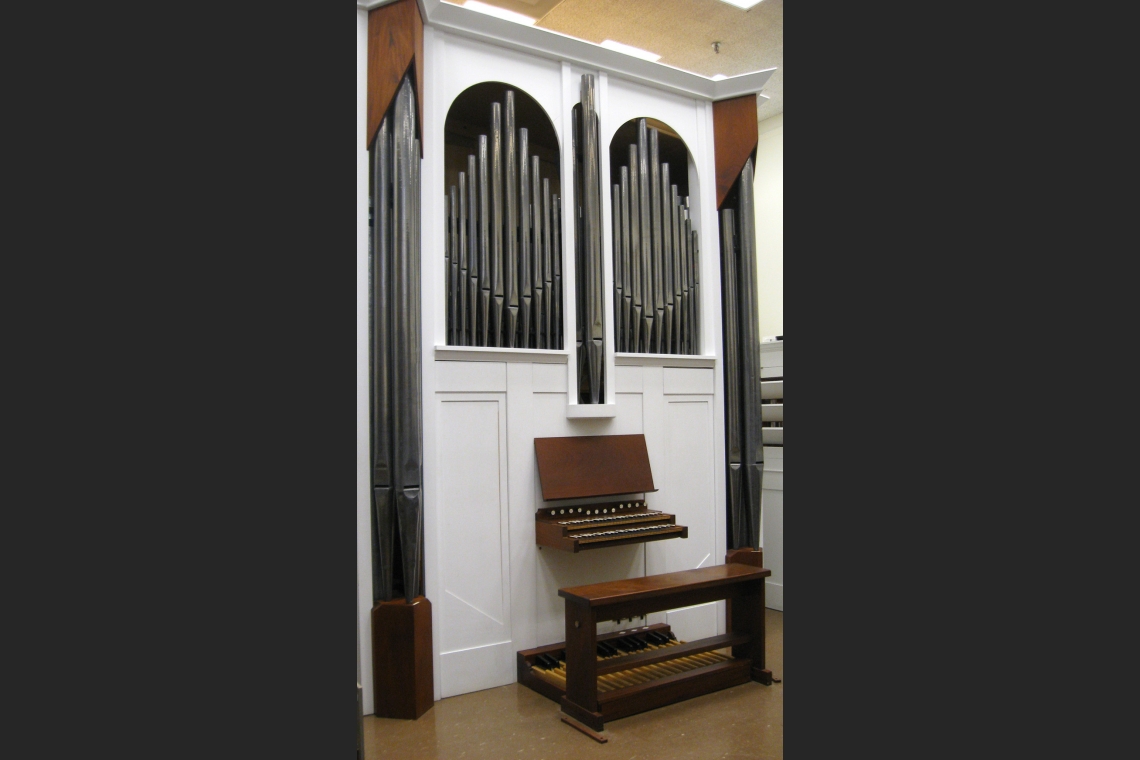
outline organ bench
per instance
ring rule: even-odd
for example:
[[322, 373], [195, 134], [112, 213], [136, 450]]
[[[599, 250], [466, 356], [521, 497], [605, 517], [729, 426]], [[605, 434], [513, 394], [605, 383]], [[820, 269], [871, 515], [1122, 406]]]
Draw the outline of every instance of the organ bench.
[[[764, 667], [764, 580], [772, 571], [758, 566], [762, 561], [762, 552], [732, 552], [724, 565], [560, 589], [558, 593], [565, 599], [565, 643], [519, 652], [519, 682], [561, 703], [563, 714], [597, 731], [603, 731], [605, 722], [753, 680], [771, 685], [772, 673]], [[726, 634], [691, 642], [663, 641], [668, 626], [657, 625], [598, 637], [596, 623], [722, 600], [728, 600]], [[547, 675], [536, 669], [539, 654], [548, 665], [552, 660], [565, 659], [564, 674]], [[612, 656], [616, 649], [603, 643], [612, 640], [627, 643], [631, 653]], [[731, 656], [716, 654], [712, 650], [731, 648]], [[599, 652], [611, 652], [609, 657], [599, 659]]]

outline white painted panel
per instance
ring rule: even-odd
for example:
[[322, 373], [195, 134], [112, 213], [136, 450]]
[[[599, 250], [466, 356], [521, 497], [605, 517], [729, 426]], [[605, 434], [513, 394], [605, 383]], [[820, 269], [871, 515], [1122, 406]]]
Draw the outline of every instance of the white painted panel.
[[[505, 419], [502, 399], [450, 399], [443, 397], [439, 405], [439, 457], [441, 469], [440, 524], [443, 592], [439, 604], [440, 613], [439, 640], [443, 697], [453, 693], [446, 684], [460, 681], [470, 685], [470, 675], [459, 676], [448, 671], [446, 654], [511, 640], [509, 563], [507, 555]], [[484, 681], [476, 688], [486, 688], [511, 681], [509, 662], [506, 671], [486, 669], [482, 674]]]
[[765, 607], [781, 611], [784, 611], [783, 598], [783, 584], [774, 583], [767, 578], [765, 588]]
[[783, 399], [783, 380], [761, 381], [761, 395], [762, 399]]
[[776, 378], [783, 378], [783, 366], [777, 366], [775, 367], [761, 367], [761, 379]]
[[532, 373], [533, 393], [567, 393], [568, 383], [565, 365], [551, 364], [533, 364]]
[[688, 641], [715, 636], [717, 635], [717, 603], [713, 602], [696, 606], [667, 611], [665, 615], [665, 620], [679, 640]]
[[764, 445], [779, 444], [783, 444], [783, 427], [764, 427], [762, 430], [762, 441]]
[[615, 366], [615, 388], [617, 393], [641, 393], [643, 388], [642, 369], [640, 366]]
[[773, 368], [778, 367], [782, 368], [784, 363], [783, 358], [783, 348], [781, 343], [779, 348], [765, 348], [762, 344], [761, 353], [761, 368]]
[[[669, 94], [617, 77], [610, 77], [608, 111], [604, 129], [600, 131], [602, 144], [608, 150], [615, 132], [630, 119], [650, 117], [663, 121], [677, 132], [691, 153], [697, 153], [698, 101], [687, 97]], [[690, 177], [690, 196], [694, 195], [696, 190], [692, 183], [694, 178]], [[672, 172], [680, 171], [683, 167], [671, 167]], [[702, 238], [701, 252], [707, 249]], [[608, 151], [602, 154], [608, 156]]]
[[662, 547], [665, 552], [664, 573], [722, 564], [724, 558], [716, 556], [714, 504], [715, 500], [712, 446], [713, 414], [712, 403], [708, 400], [679, 400], [665, 403], [666, 441], [664, 466], [660, 473], [655, 472], [655, 481], [667, 496], [663, 508], [676, 516], [677, 522], [689, 527], [688, 538], [658, 542], [654, 546]]
[[[445, 33], [437, 33], [443, 42], [441, 46], [441, 79], [438, 97], [442, 106], [439, 123], [436, 127], [438, 136], [442, 143], [445, 116], [455, 98], [471, 85], [486, 81], [501, 81], [524, 91], [538, 102], [549, 118], [561, 143], [562, 125], [560, 102], [560, 64], [525, 54]], [[563, 174], [563, 185], [567, 182], [567, 175]]]
[[763, 475], [763, 490], [783, 491], [783, 473], [782, 469], [768, 469], [766, 466]]
[[783, 421], [783, 403], [778, 404], [763, 404], [761, 408], [762, 410], [762, 421]]
[[[576, 554], [543, 547], [538, 551], [537, 578], [538, 622], [536, 634], [539, 642], [546, 644], [565, 640], [564, 599], [557, 594], [560, 588], [645, 576], [644, 551], [645, 543], [585, 551]], [[599, 630], [605, 632], [618, 628], [610, 624], [599, 624]], [[622, 629], [634, 624], [622, 624]]]
[[618, 412], [612, 434], [617, 435], [643, 433], [643, 396], [639, 393], [620, 393], [616, 396]]
[[435, 364], [437, 375], [437, 392], [463, 392], [478, 393], [485, 392], [500, 393], [506, 391], [506, 364], [501, 362], [472, 362], [438, 361]]
[[706, 394], [711, 396], [714, 392], [715, 376], [713, 369], [664, 367], [664, 394]]
[[[537, 507], [534, 481], [538, 474], [534, 465], [533, 400], [539, 396], [533, 393], [534, 368], [542, 365], [511, 364], [508, 369], [507, 422], [507, 455], [513, 466], [509, 467], [509, 543], [510, 551], [512, 639], [515, 650], [538, 646], [534, 631], [535, 577], [534, 568], [537, 551], [535, 539], [534, 515]], [[564, 367], [555, 365], [561, 371], [558, 376], [565, 377]]]
[[515, 662], [516, 650], [510, 640], [500, 643], [464, 650], [443, 653], [440, 658], [442, 674], [442, 698], [513, 683], [516, 679]]

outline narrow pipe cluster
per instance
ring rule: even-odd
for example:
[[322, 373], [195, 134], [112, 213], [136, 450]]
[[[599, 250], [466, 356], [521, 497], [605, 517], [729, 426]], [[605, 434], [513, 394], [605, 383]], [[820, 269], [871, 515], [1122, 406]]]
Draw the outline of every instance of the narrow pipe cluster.
[[699, 354], [699, 240], [689, 218], [688, 198], [680, 199], [677, 184], [670, 184], [670, 166], [659, 162], [658, 129], [647, 127], [646, 119], [640, 119], [637, 144], [629, 145], [629, 165], [621, 167], [619, 183], [613, 185], [613, 239], [615, 338], [617, 351], [638, 353]]
[[549, 178], [540, 178], [539, 156], [528, 156], [528, 129], [516, 127], [515, 91], [505, 93], [505, 130], [501, 103], [491, 103], [490, 142], [487, 135], [478, 136], [477, 155], [468, 155], [466, 172], [459, 172], [458, 181], [445, 196], [446, 241], [445, 254], [447, 345], [556, 349], [563, 347], [561, 309], [562, 297], [559, 195], [551, 195]]
[[738, 180], [738, 209], [721, 208], [722, 290], [726, 423], [727, 491], [731, 548], [759, 547], [763, 464], [760, 347], [758, 320], [758, 291], [755, 246], [754, 175], [752, 161], [748, 159]]
[[[423, 592], [423, 545], [420, 314], [420, 149], [417, 134], [414, 86], [406, 76], [380, 126], [372, 150], [373, 174], [371, 191], [373, 211], [371, 284], [371, 432], [373, 507], [373, 601], [390, 600], [399, 581], [408, 603]], [[397, 532], [401, 565], [395, 565]]]
[[582, 75], [579, 102], [573, 110], [574, 182], [574, 198], [577, 205], [575, 242], [577, 303], [576, 331], [578, 364], [578, 403], [598, 404], [604, 402], [605, 394], [604, 382], [605, 340], [602, 257], [603, 245], [602, 206], [600, 179], [600, 139], [594, 75]]

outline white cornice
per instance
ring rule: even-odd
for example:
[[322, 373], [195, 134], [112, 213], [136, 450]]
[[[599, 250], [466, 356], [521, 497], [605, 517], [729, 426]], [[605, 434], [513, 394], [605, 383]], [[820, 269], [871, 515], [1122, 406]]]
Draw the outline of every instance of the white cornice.
[[[772, 68], [715, 81], [709, 78], [662, 64], [644, 60], [550, 30], [515, 23], [438, 0], [417, 0], [426, 23], [441, 30], [558, 61], [564, 61], [681, 94], [709, 100], [718, 100], [760, 92], [776, 69]], [[358, 9], [371, 10], [394, 0], [357, 0]]]

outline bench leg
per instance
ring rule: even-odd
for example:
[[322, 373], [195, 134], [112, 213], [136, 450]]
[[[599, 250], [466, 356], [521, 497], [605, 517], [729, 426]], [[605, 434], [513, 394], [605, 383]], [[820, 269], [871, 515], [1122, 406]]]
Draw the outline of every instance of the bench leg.
[[566, 694], [562, 699], [563, 712], [599, 732], [604, 729], [602, 718], [598, 709], [597, 690], [596, 617], [589, 605], [581, 605], [568, 598], [565, 607], [566, 645]]

